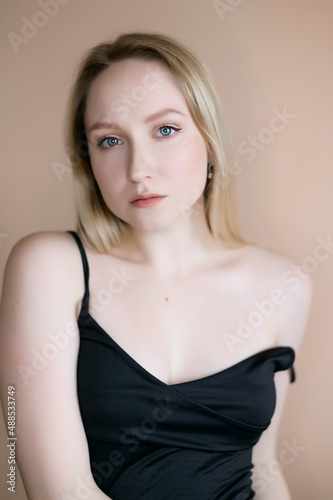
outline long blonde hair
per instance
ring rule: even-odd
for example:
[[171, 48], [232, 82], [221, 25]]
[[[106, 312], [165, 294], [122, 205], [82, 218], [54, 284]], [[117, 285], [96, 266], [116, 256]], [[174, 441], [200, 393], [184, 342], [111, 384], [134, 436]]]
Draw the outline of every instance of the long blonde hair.
[[122, 34], [113, 41], [100, 43], [89, 50], [79, 66], [69, 99], [67, 111], [65, 134], [66, 148], [73, 168], [75, 197], [77, 210], [77, 231], [81, 232], [90, 244], [102, 253], [108, 253], [121, 242], [121, 237], [128, 225], [109, 210], [103, 198], [93, 174], [90, 162], [84, 126], [84, 117], [88, 93], [94, 79], [114, 62], [128, 58], [137, 58], [145, 60], [157, 60], [163, 62], [176, 77], [180, 89], [186, 100], [195, 123], [206, 142], [209, 153], [213, 163], [212, 178], [208, 180], [204, 192], [204, 206], [208, 227], [214, 236], [224, 241], [245, 243], [239, 233], [234, 181], [232, 148], [221, 105], [209, 71], [193, 52], [178, 41], [168, 36], [152, 33], [133, 32]]

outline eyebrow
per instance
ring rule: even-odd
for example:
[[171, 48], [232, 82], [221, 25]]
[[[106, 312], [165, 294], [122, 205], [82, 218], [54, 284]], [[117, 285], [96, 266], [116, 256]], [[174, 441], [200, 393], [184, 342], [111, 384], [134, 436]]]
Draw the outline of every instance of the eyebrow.
[[[166, 114], [174, 113], [180, 115], [185, 116], [184, 113], [172, 108], [165, 108], [153, 114], [148, 116], [144, 121], [145, 124], [150, 122]], [[89, 133], [90, 133], [94, 130], [112, 128], [118, 129], [120, 128], [118, 124], [106, 121], [101, 121], [94, 123], [90, 128], [88, 132]]]
[[144, 123], [148, 123], [166, 114], [170, 114], [172, 113], [179, 114], [183, 116], [185, 116], [184, 113], [181, 112], [172, 108], [165, 108], [147, 117], [144, 121]]

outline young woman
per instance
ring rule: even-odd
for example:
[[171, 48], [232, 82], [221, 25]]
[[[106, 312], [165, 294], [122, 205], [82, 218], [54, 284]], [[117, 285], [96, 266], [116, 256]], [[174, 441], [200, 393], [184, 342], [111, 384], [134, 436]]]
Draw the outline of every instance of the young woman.
[[1, 390], [3, 402], [7, 401], [7, 385], [15, 386], [17, 401], [17, 458], [29, 500], [87, 499], [140, 500], [245, 500], [249, 499], [288, 500], [290, 496], [275, 455], [277, 430], [289, 382], [294, 380], [293, 362], [304, 332], [311, 295], [310, 280], [291, 279], [292, 259], [244, 241], [239, 234], [233, 192], [235, 174], [230, 145], [218, 99], [207, 70], [192, 52], [171, 38], [157, 34], [129, 33], [90, 49], [79, 69], [69, 102], [67, 144], [73, 167], [78, 216], [77, 231], [35, 233], [20, 240], [12, 250], [6, 267], [1, 308]]

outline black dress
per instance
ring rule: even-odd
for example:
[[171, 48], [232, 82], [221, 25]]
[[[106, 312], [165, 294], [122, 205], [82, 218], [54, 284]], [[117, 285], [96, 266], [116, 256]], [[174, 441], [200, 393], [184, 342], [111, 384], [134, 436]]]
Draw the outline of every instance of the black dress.
[[77, 369], [77, 386], [80, 409], [89, 447], [91, 469], [96, 483], [105, 494], [114, 500], [246, 500], [254, 498], [254, 492], [251, 487], [252, 448], [269, 425], [274, 412], [276, 401], [274, 372], [291, 368], [291, 383], [295, 380], [293, 365], [295, 353], [291, 347], [285, 346], [270, 348], [257, 353], [213, 375], [183, 383], [167, 385], [148, 372], [121, 348], [97, 323], [88, 312], [89, 292], [89, 267], [83, 246], [76, 232], [68, 231], [74, 236], [80, 249], [84, 269], [85, 291], [78, 323], [80, 334], [80, 345]]

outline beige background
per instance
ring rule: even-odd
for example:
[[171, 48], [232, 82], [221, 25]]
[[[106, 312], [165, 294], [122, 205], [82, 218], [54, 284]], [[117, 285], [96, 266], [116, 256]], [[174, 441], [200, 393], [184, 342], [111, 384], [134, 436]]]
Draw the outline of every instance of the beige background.
[[[243, 147], [236, 157], [241, 169], [238, 178], [241, 228], [245, 238], [289, 255], [301, 261], [312, 256], [320, 236], [325, 239], [333, 233], [332, 221], [333, 201], [332, 95], [333, 3], [329, 0], [220, 0], [220, 16], [210, 0], [130, 0], [119, 2], [108, 0], [63, 0], [56, 15], [46, 16], [46, 23], [27, 42], [19, 44], [16, 53], [7, 36], [10, 31], [20, 36], [24, 22], [23, 17], [43, 25], [45, 19], [36, 14], [42, 7], [34, 0], [1, 1], [1, 42], [4, 74], [2, 91], [1, 206], [0, 237], [1, 278], [8, 254], [17, 240], [29, 233], [42, 230], [66, 230], [74, 227], [74, 215], [71, 172], [66, 172], [59, 180], [54, 169], [56, 164], [68, 165], [62, 139], [64, 107], [74, 67], [89, 46], [121, 32], [138, 29], [158, 31], [175, 36], [190, 46], [203, 58], [216, 79], [230, 125], [236, 150]], [[332, 390], [332, 295], [333, 259], [332, 254], [312, 272], [315, 289], [306, 335], [296, 362], [297, 383], [290, 386], [279, 437], [279, 451], [294, 440], [304, 448], [284, 470], [294, 500], [328, 500], [333, 498], [332, 461], [332, 429], [333, 413]], [[0, 456], [1, 460], [1, 499], [14, 498], [6, 491], [7, 455], [5, 427], [1, 420]], [[282, 111], [284, 107], [294, 116], [281, 132], [262, 131], [268, 127], [276, 109]], [[251, 162], [242, 145], [249, 136], [262, 138], [266, 143]], [[22, 485], [18, 482], [15, 500], [26, 500]]]

